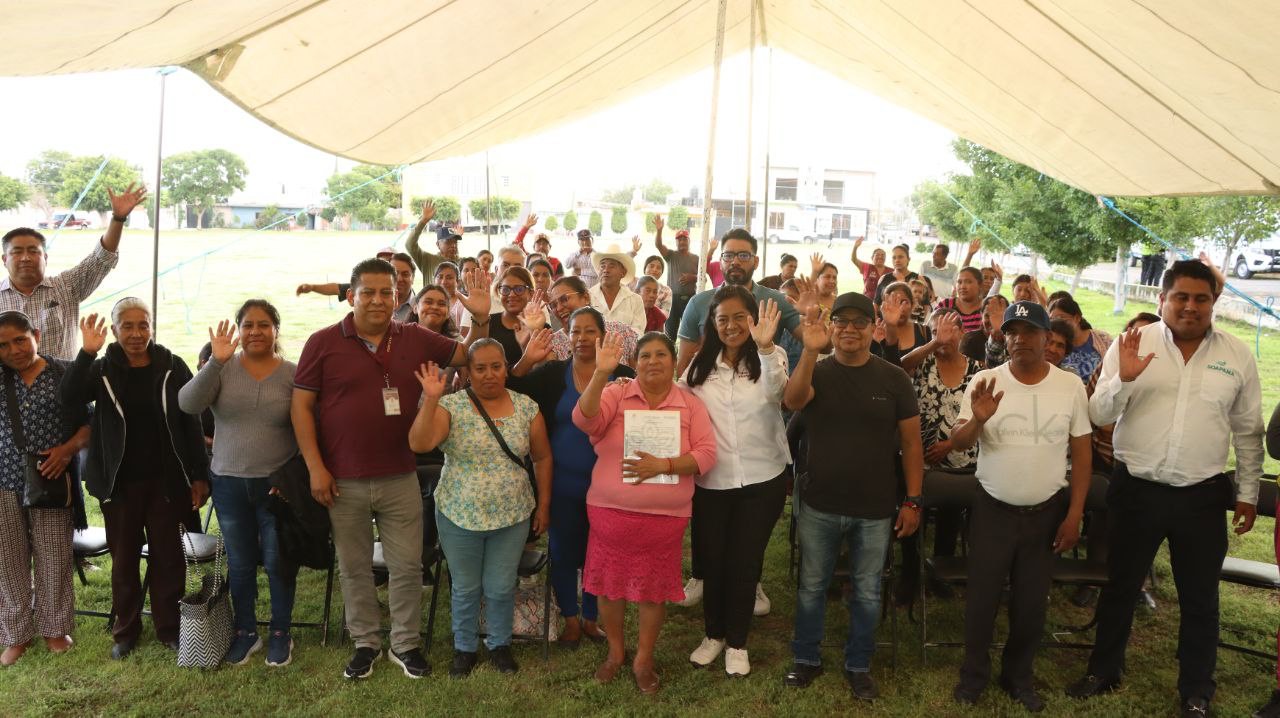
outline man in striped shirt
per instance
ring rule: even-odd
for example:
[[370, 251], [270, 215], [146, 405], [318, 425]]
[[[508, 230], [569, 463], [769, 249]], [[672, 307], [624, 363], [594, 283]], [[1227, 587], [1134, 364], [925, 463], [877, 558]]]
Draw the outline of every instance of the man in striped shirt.
[[80, 303], [95, 290], [118, 261], [118, 248], [125, 222], [132, 211], [146, 196], [146, 187], [135, 188], [132, 184], [119, 196], [108, 189], [112, 210], [112, 217], [107, 230], [87, 257], [71, 269], [46, 277], [47, 257], [45, 237], [35, 229], [22, 227], [10, 231], [3, 236], [3, 254], [8, 276], [0, 280], [0, 311], [19, 310], [29, 316], [40, 335], [42, 353], [68, 361], [75, 357]]

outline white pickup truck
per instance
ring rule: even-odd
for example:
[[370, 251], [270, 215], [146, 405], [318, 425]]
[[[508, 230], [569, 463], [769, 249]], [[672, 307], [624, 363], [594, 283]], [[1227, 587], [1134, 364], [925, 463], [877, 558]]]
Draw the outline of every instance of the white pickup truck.
[[1280, 235], [1237, 248], [1231, 259], [1230, 268], [1238, 279], [1250, 279], [1254, 274], [1269, 272], [1280, 272]]

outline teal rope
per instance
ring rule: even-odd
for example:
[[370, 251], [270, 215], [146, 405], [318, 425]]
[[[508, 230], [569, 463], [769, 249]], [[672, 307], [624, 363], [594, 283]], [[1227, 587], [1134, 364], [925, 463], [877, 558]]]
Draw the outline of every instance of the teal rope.
[[988, 225], [975, 213], [939, 183], [938, 187], [943, 191], [946, 196], [971, 217], [973, 221], [970, 226], [970, 233], [973, 233], [976, 227], [980, 227], [984, 229], [1003, 245], [1007, 250], [1012, 251], [1012, 247], [1000, 237], [998, 233]]
[[[266, 226], [251, 230], [231, 241], [171, 266], [156, 274], [155, 279], [157, 280], [186, 265], [223, 251], [236, 244], [260, 232], [264, 232], [293, 218], [293, 215], [287, 215]], [[344, 196], [364, 187], [377, 182], [392, 174], [400, 172], [405, 166], [401, 165], [381, 175], [353, 187], [330, 198], [323, 204], [327, 205]], [[134, 288], [150, 282], [152, 278], [147, 278], [134, 283], [96, 299], [82, 306], [87, 308], [114, 298]]]
[[57, 239], [66, 221], [77, 209], [87, 194], [97, 181], [111, 157], [105, 156], [103, 160], [89, 181], [76, 199], [72, 206], [55, 229], [54, 234], [47, 244], [52, 245], [53, 241]]

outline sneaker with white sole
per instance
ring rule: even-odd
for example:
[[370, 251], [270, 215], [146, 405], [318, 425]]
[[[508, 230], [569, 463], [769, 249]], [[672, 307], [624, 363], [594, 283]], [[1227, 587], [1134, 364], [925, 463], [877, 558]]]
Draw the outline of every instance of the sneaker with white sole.
[[685, 598], [676, 604], [683, 607], [691, 607], [696, 605], [702, 600], [704, 588], [702, 579], [694, 578], [690, 578], [684, 586]]
[[224, 662], [230, 665], [243, 665], [247, 663], [252, 655], [262, 647], [262, 640], [258, 633], [240, 630], [236, 632], [232, 642], [224, 658]]
[[690, 654], [690, 662], [696, 667], [705, 667], [713, 663], [719, 656], [725, 647], [725, 641], [708, 638], [704, 638], [700, 645]]
[[725, 670], [727, 675], [731, 677], [740, 677], [747, 676], [751, 670], [747, 649], [726, 648], [725, 653]]
[[761, 583], [757, 583], [753, 611], [753, 615], [757, 617], [768, 615], [771, 609], [771, 601], [765, 593]]
[[431, 673], [431, 666], [418, 648], [414, 648], [398, 654], [394, 649], [389, 651], [387, 655], [390, 662], [401, 668], [406, 676], [413, 679], [419, 679]]
[[361, 679], [366, 678], [372, 673], [374, 663], [380, 658], [382, 653], [380, 648], [364, 647], [357, 647], [344, 672], [343, 676], [347, 679]]
[[290, 665], [293, 647], [293, 642], [289, 633], [279, 630], [274, 630], [269, 634], [267, 652], [265, 662], [267, 666], [276, 667], [281, 667]]

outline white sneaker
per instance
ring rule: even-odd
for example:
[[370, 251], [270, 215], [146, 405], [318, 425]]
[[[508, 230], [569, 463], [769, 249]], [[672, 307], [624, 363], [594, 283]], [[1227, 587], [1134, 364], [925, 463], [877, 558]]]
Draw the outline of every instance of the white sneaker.
[[690, 578], [687, 582], [684, 587], [685, 598], [676, 604], [683, 607], [691, 607], [697, 605], [701, 600], [703, 596], [703, 580], [695, 578]]
[[753, 616], [760, 617], [769, 614], [771, 607], [771, 601], [763, 590], [762, 584], [758, 583], [756, 587], [755, 600], [753, 610]]
[[725, 645], [725, 641], [708, 638], [704, 638], [702, 642], [690, 655], [690, 661], [697, 667], [706, 667], [715, 661], [724, 649]]
[[748, 653], [746, 649], [727, 648], [725, 652], [725, 670], [728, 676], [746, 676], [750, 673], [751, 669], [748, 657]]

